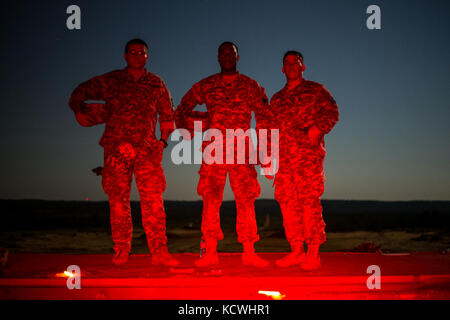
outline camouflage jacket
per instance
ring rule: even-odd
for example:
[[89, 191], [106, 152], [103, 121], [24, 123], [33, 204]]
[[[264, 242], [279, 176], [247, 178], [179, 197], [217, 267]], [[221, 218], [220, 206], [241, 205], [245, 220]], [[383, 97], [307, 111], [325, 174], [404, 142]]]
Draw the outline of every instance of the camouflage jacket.
[[[186, 94], [183, 98], [175, 113], [177, 127], [185, 128], [193, 126], [186, 123], [190, 121], [202, 120], [203, 124], [203, 130], [212, 129], [219, 129], [225, 137], [227, 129], [237, 130], [242, 129], [245, 133], [251, 126], [252, 113], [254, 111], [257, 125], [256, 129], [261, 128], [267, 116], [268, 108], [268, 100], [264, 89], [254, 80], [242, 74], [238, 73], [236, 78], [230, 82], [226, 82], [222, 80], [222, 75], [218, 73], [204, 79], [195, 84]], [[196, 106], [206, 104], [207, 113], [201, 118], [198, 111], [193, 111]], [[246, 150], [249, 150], [248, 143], [248, 138], [246, 138]], [[235, 156], [237, 152], [237, 142], [234, 149]], [[234, 152], [228, 148], [223, 152]], [[204, 142], [204, 148], [209, 142]]]
[[[309, 149], [316, 152], [325, 154], [325, 145], [323, 135], [319, 145], [312, 145], [309, 141], [307, 134], [309, 127], [316, 125], [324, 135], [330, 132], [339, 119], [338, 107], [335, 101], [326, 88], [322, 85], [313, 81], [303, 80], [298, 86], [290, 90], [286, 86], [272, 97], [270, 104], [271, 119], [270, 124], [270, 128], [278, 128], [280, 131], [280, 155], [285, 150], [289, 149], [294, 152], [293, 146], [303, 149]], [[291, 157], [296, 153], [289, 152]]]
[[[160, 125], [160, 130], [174, 131], [174, 111], [170, 93], [162, 79], [156, 75], [146, 70], [145, 74], [136, 82], [126, 68], [110, 72], [93, 78], [79, 85], [73, 92], [68, 105], [76, 113], [82, 113], [90, 117], [90, 125], [106, 123], [105, 129], [99, 144], [105, 147], [126, 143], [130, 143], [134, 145], [139, 145], [146, 141], [153, 145], [156, 141], [155, 132], [158, 114]], [[105, 104], [87, 102], [92, 101], [100, 101], [105, 101]]]
[[229, 83], [223, 82], [221, 74], [218, 73], [204, 79], [197, 83], [186, 93], [176, 111], [176, 119], [188, 118], [196, 106], [205, 104], [207, 109], [208, 115], [207, 119], [208, 123], [207, 128], [215, 128], [224, 131], [227, 129], [243, 129], [244, 131], [250, 128], [251, 116], [251, 112], [254, 112], [257, 123], [263, 119], [267, 111], [268, 101], [265, 91], [256, 81], [242, 74], [238, 73], [237, 78]]

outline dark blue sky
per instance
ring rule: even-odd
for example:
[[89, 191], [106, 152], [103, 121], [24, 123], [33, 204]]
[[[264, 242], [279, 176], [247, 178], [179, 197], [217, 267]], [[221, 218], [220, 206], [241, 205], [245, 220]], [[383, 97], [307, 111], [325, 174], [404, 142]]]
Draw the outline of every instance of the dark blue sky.
[[[324, 199], [417, 200], [450, 200], [450, 131], [448, 121], [450, 117], [450, 26], [448, 1], [250, 1], [214, 1], [14, 1], [8, 0], [1, 3], [2, 50], [0, 54], [1, 76], [1, 120], [0, 198], [30, 198], [76, 200], [105, 200], [99, 178], [90, 173], [90, 169], [103, 163], [102, 148], [97, 144], [104, 127], [83, 128], [78, 125], [67, 105], [72, 90], [81, 82], [93, 76], [124, 67], [123, 46], [130, 38], [141, 37], [150, 44], [149, 70], [161, 76], [171, 91], [175, 105], [195, 82], [218, 71], [217, 46], [225, 40], [232, 40], [239, 46], [241, 72], [255, 79], [265, 88], [269, 98], [285, 84], [280, 64], [283, 53], [290, 49], [300, 50], [305, 55], [305, 78], [323, 83], [334, 96], [339, 105], [341, 120], [326, 140], [328, 153], [325, 164], [327, 179]], [[167, 179], [166, 200], [187, 200], [200, 199], [196, 194], [199, 167], [195, 165], [175, 165], [170, 162], [170, 147], [163, 162]], [[82, 30], [70, 32], [66, 27], [66, 8], [72, 4], [80, 5], [82, 14]], [[366, 25], [366, 8], [373, 3], [381, 7], [382, 30], [367, 30]], [[274, 198], [271, 183], [260, 176], [263, 198]], [[228, 183], [224, 199], [233, 199]], [[135, 186], [131, 198], [138, 199]]]

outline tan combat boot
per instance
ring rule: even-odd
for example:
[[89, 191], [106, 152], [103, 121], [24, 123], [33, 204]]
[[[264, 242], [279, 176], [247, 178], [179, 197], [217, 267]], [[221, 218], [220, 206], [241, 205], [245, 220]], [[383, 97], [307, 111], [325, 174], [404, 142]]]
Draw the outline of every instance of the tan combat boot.
[[217, 240], [207, 240], [205, 241], [206, 249], [206, 253], [199, 259], [194, 262], [195, 266], [198, 267], [208, 267], [215, 266], [219, 264], [219, 259], [217, 251]]
[[155, 265], [163, 265], [169, 267], [175, 267], [179, 265], [179, 261], [174, 258], [173, 257], [168, 251], [167, 249], [166, 249], [154, 254], [152, 254], [152, 264]]
[[306, 257], [303, 246], [303, 242], [297, 242], [291, 244], [291, 253], [284, 257], [276, 261], [275, 264], [279, 267], [280, 267], [284, 268], [302, 264], [305, 261]]
[[121, 266], [127, 263], [129, 255], [129, 250], [125, 249], [126, 248], [117, 249], [117, 250], [115, 254], [112, 259], [113, 264], [116, 266]]
[[259, 268], [263, 268], [269, 266], [269, 261], [263, 259], [258, 256], [255, 252], [253, 243], [245, 243], [243, 244], [244, 248], [244, 251], [242, 257], [242, 264], [248, 266], [253, 266]]
[[308, 250], [306, 256], [305, 262], [301, 263], [301, 268], [305, 270], [306, 271], [311, 271], [320, 268], [321, 264], [320, 260], [319, 249], [320, 245], [318, 244], [308, 244]]

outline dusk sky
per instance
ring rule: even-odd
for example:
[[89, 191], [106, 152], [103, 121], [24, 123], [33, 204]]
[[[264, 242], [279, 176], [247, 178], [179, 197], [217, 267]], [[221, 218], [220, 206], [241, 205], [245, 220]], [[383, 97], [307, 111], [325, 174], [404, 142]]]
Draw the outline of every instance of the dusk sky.
[[[98, 145], [104, 126], [84, 128], [77, 123], [68, 103], [72, 91], [80, 83], [94, 76], [125, 67], [123, 52], [126, 41], [136, 37], [144, 39], [150, 46], [148, 70], [162, 77], [171, 92], [175, 108], [194, 83], [220, 70], [217, 61], [217, 46], [225, 40], [236, 42], [240, 52], [239, 71], [260, 82], [270, 98], [285, 85], [281, 62], [284, 51], [292, 49], [302, 51], [306, 67], [304, 78], [322, 83], [333, 95], [339, 106], [340, 121], [326, 138], [327, 156], [325, 162], [326, 185], [323, 199], [368, 200], [450, 200], [450, 34], [450, 1], [365, 1], [361, 0], [329, 1], [198, 0], [180, 1], [22, 1], [1, 0], [1, 28], [2, 38], [0, 85], [1, 118], [0, 199], [107, 200], [101, 186], [101, 179], [89, 171], [103, 163], [103, 149]], [[171, 142], [164, 154], [163, 165], [167, 179], [166, 200], [198, 200], [197, 187], [199, 165], [176, 165], [171, 162], [170, 154], [175, 142]], [[367, 7], [373, 3], [381, 7], [381, 30], [370, 30], [366, 27]], [[68, 30], [66, 8], [74, 3], [81, 8], [81, 30]], [[261, 198], [273, 198], [272, 182], [260, 176]], [[223, 198], [230, 201], [233, 197], [228, 181]], [[132, 200], [140, 199], [133, 182]]]

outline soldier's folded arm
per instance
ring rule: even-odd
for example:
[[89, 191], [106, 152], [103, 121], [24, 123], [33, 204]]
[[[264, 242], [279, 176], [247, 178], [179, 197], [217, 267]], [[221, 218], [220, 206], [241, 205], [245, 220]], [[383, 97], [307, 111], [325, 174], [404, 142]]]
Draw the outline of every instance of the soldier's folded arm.
[[107, 88], [106, 82], [104, 78], [108, 75], [104, 75], [102, 76], [97, 76], [79, 85], [73, 92], [69, 101], [69, 106], [74, 113], [79, 124], [83, 126], [88, 127], [106, 122], [109, 113], [108, 106], [104, 103], [87, 103], [86, 101], [92, 100], [97, 101], [104, 101], [104, 94]]
[[174, 131], [175, 127], [174, 122], [174, 109], [170, 92], [165, 85], [165, 84], [161, 79], [161, 94], [159, 100], [157, 104], [157, 111], [159, 115], [160, 130], [161, 134], [161, 138], [164, 142], [166, 148], [167, 144], [167, 140], [170, 134]]
[[[258, 86], [254, 101], [252, 101], [253, 109], [255, 114], [256, 126], [256, 130], [259, 138], [259, 130], [267, 130], [266, 141], [265, 140], [266, 146], [262, 145], [262, 141], [259, 141], [257, 146], [258, 154], [258, 164], [262, 167], [270, 167], [272, 164], [270, 159], [272, 155], [271, 154], [271, 125], [270, 112], [268, 100], [265, 90], [263, 87]], [[261, 154], [261, 149], [262, 147], [263, 154]]]
[[201, 120], [202, 116], [206, 117], [206, 112], [193, 111], [197, 105], [201, 105], [205, 103], [204, 95], [201, 87], [200, 83], [196, 83], [183, 97], [180, 104], [175, 111], [175, 119], [176, 127], [186, 129], [190, 131], [191, 135], [193, 135], [194, 124], [193, 123], [196, 119]]
[[265, 128], [269, 130], [274, 129], [280, 129], [281, 125], [279, 118], [279, 103], [278, 98], [277, 100], [275, 95], [271, 100], [267, 108], [267, 112], [265, 118]]
[[262, 129], [266, 129], [268, 119], [267, 119], [269, 111], [269, 108], [268, 99], [264, 88], [260, 87], [258, 87], [257, 92], [258, 93], [255, 97], [255, 99], [252, 104], [254, 106], [253, 110], [255, 114], [256, 126], [256, 130]]
[[323, 87], [319, 96], [318, 106], [319, 108], [315, 116], [315, 124], [320, 130], [324, 134], [328, 134], [332, 129], [339, 119], [339, 115], [337, 103], [328, 91], [328, 90]]

